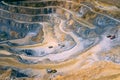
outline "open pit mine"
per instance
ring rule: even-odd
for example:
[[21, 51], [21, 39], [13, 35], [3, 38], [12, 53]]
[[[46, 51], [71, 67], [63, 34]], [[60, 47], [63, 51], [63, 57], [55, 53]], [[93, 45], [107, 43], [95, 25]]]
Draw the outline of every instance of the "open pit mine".
[[0, 0], [0, 80], [120, 80], [120, 0]]

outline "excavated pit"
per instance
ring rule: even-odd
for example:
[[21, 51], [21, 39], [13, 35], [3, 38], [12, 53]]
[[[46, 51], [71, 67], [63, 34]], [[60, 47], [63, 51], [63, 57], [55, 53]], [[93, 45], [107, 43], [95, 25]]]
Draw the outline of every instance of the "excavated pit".
[[[47, 80], [56, 78], [56, 76], [64, 76], [59, 80], [67, 80], [66, 76], [70, 75], [69, 71], [73, 70], [77, 70], [79, 66], [84, 68], [85, 67], [93, 64], [98, 61], [99, 62], [103, 61], [118, 64], [120, 63], [120, 57], [119, 53], [120, 45], [120, 22], [119, 17], [116, 19], [116, 15], [111, 13], [107, 14], [105, 13], [113, 10], [107, 10], [107, 6], [103, 6], [102, 1], [102, 7], [98, 6], [99, 2], [92, 0], [91, 2], [88, 0], [83, 1], [61, 0], [41, 0], [35, 1], [31, 0], [31, 1], [26, 0], [24, 1], [1, 1], [0, 4], [0, 62], [0, 79], [5, 80], [1, 78], [2, 74], [1, 73], [6, 71], [9, 75], [8, 80], [15, 78], [15, 80], [23, 78], [27, 79]], [[59, 71], [55, 74], [49, 74], [44, 71], [50, 68], [56, 69]], [[117, 5], [115, 12], [119, 12], [119, 9]], [[92, 79], [85, 79], [81, 78], [81, 80], [94, 80]], [[67, 67], [70, 66], [69, 70]], [[79, 80], [78, 78], [74, 80]], [[116, 51], [116, 53], [113, 52]], [[109, 3], [104, 3], [107, 4]]]

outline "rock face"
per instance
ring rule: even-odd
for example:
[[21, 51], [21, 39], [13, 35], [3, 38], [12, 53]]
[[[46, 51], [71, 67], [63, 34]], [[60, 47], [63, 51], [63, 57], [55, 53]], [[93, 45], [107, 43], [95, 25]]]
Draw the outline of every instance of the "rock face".
[[[4, 0], [0, 2], [0, 80], [120, 80], [120, 22], [120, 6], [119, 0], [112, 0], [108, 1], [102, 0], [25, 0], [21, 1], [15, 0], [10, 1]], [[45, 72], [49, 70], [52, 72]]]

